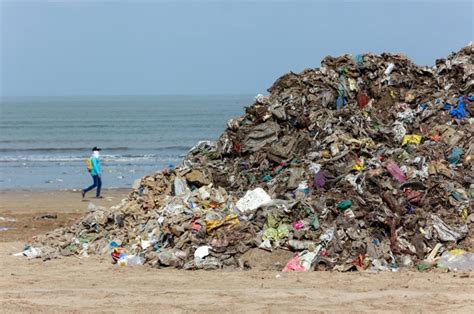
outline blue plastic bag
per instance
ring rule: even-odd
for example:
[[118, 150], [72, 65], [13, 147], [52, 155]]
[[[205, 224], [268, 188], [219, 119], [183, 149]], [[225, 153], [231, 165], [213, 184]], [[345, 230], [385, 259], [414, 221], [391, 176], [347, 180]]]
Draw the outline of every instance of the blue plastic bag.
[[345, 97], [341, 96], [338, 96], [336, 100], [336, 106], [337, 110], [339, 110], [345, 105], [347, 101], [346, 102]]
[[[465, 97], [461, 96], [460, 96], [458, 100], [458, 103], [456, 108], [452, 108], [452, 106], [451, 105], [446, 103], [444, 106], [445, 111], [446, 110], [450, 110], [449, 113], [453, 118], [459, 119], [463, 119], [466, 115], [466, 110], [463, 98]], [[474, 97], [467, 97], [468, 102], [469, 101], [474, 101]]]
[[447, 157], [447, 159], [449, 162], [449, 163], [454, 165], [458, 163], [460, 163], [459, 162], [461, 158], [462, 153], [462, 149], [460, 147], [456, 146], [452, 149], [452, 150], [451, 154]]

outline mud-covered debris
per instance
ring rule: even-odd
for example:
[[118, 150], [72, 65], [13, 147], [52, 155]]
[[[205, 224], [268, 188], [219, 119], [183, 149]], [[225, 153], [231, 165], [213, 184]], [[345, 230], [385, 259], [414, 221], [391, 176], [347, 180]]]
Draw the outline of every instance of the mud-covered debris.
[[435, 267], [437, 258], [442, 254], [444, 264], [447, 254], [454, 249], [472, 250], [474, 243], [473, 230], [474, 165], [473, 160], [474, 48], [471, 44], [428, 67], [417, 66], [403, 55], [392, 54], [325, 57], [320, 67], [283, 75], [268, 89], [269, 95], [258, 95], [242, 116], [228, 121], [227, 128], [216, 142], [201, 142], [191, 149], [181, 164], [172, 170], [161, 171], [137, 181], [131, 194], [119, 204], [108, 209], [98, 208], [93, 209], [77, 224], [35, 237], [26, 255], [50, 258], [64, 255], [111, 254], [122, 264], [130, 262], [158, 267], [174, 267], [186, 269], [257, 268], [256, 261], [247, 259], [258, 250], [263, 250], [267, 267], [276, 266], [267, 259], [277, 252], [292, 252], [285, 263], [278, 262], [278, 269], [302, 271], [330, 269], [339, 270], [392, 270], [399, 267], [423, 269]]

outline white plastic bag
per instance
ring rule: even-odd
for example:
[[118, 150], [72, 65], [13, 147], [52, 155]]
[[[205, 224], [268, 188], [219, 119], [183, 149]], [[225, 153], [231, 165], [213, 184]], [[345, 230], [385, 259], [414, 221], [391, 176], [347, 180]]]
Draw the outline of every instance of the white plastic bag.
[[174, 181], [174, 189], [175, 195], [181, 195], [188, 191], [189, 189], [187, 185], [186, 180], [180, 177], [176, 177]]
[[271, 197], [261, 188], [257, 188], [246, 192], [245, 196], [238, 200], [236, 206], [239, 211], [243, 213], [254, 210], [267, 203], [271, 202]]

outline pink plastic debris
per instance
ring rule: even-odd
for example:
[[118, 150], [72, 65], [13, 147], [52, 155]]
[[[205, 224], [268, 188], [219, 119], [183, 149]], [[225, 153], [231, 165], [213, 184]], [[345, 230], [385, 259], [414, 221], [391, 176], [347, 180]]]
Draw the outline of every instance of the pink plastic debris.
[[297, 271], [298, 272], [305, 272], [305, 271], [304, 267], [300, 264], [300, 258], [297, 254], [296, 256], [290, 259], [285, 267], [282, 271], [285, 272]]
[[292, 225], [292, 226], [294, 230], [298, 230], [304, 227], [304, 222], [300, 220], [301, 221], [295, 221]]
[[406, 181], [406, 178], [403, 172], [394, 161], [390, 160], [388, 160], [384, 165], [389, 172], [398, 182], [402, 183]]

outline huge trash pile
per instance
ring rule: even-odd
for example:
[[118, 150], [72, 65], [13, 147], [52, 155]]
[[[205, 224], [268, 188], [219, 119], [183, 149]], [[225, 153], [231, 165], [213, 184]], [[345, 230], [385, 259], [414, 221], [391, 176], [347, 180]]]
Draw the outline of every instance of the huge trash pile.
[[446, 260], [448, 254], [469, 258], [474, 246], [472, 226], [474, 187], [473, 156], [474, 106], [474, 45], [470, 45], [429, 67], [417, 66], [403, 55], [391, 54], [326, 57], [319, 68], [284, 75], [269, 88], [267, 97], [259, 94], [241, 117], [228, 121], [228, 127], [216, 142], [199, 142], [187, 155], [179, 166], [142, 178], [128, 197], [112, 208], [94, 208], [77, 224], [36, 237], [29, 250], [44, 259], [72, 255], [105, 254], [121, 265], [147, 264], [152, 266], [194, 269], [247, 268], [242, 258], [249, 250], [288, 250], [294, 254], [282, 268], [287, 271], [371, 269], [385, 270], [416, 266], [420, 269], [435, 267], [440, 255]]

